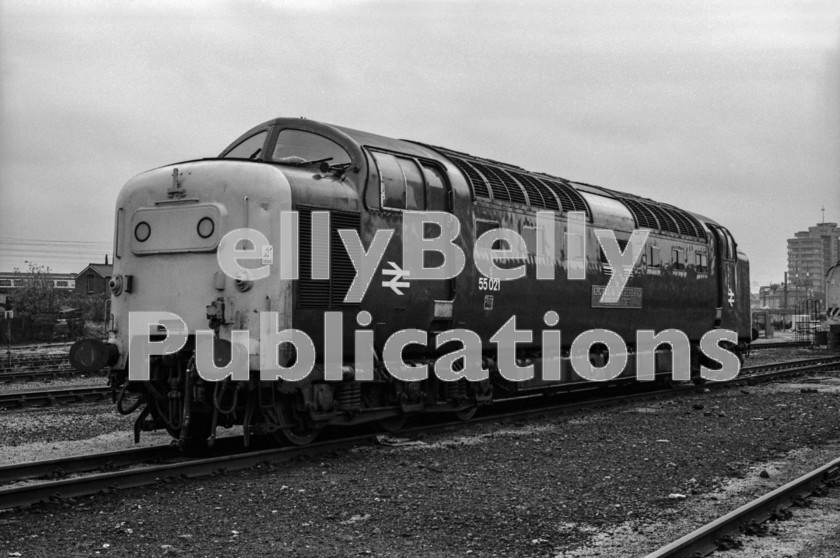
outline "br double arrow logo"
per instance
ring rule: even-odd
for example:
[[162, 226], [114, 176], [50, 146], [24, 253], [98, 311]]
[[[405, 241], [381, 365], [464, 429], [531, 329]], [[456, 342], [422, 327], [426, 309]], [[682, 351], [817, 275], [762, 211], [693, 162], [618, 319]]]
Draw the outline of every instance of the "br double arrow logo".
[[394, 277], [386, 281], [382, 281], [382, 286], [391, 288], [397, 295], [401, 295], [405, 294], [399, 289], [404, 288], [409, 288], [410, 286], [409, 281], [402, 281], [402, 279], [407, 278], [411, 274], [407, 271], [403, 270], [396, 264], [392, 260], [387, 262], [391, 267], [391, 269], [383, 269], [382, 272], [383, 276], [390, 275]]

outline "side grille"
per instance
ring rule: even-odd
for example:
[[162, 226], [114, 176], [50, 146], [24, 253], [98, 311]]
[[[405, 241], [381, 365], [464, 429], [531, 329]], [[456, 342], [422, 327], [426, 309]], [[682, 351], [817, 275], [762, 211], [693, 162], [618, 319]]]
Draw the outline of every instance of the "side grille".
[[532, 207], [538, 207], [560, 211], [560, 206], [555, 196], [540, 182], [523, 173], [514, 172], [510, 172], [511, 175], [521, 184], [526, 191], [530, 200]]
[[495, 200], [500, 201], [514, 202], [526, 205], [527, 203], [524, 193], [519, 184], [503, 171], [494, 167], [479, 163], [474, 164], [487, 179], [491, 186]]
[[679, 234], [680, 231], [676, 221], [670, 213], [660, 206], [653, 204], [646, 204], [656, 216], [661, 230]]
[[561, 202], [564, 211], [584, 211], [589, 218], [590, 212], [587, 205], [582, 196], [578, 193], [576, 189], [562, 181], [558, 180], [552, 180], [540, 179], [543, 184], [557, 195]]
[[323, 210], [314, 208], [298, 207], [299, 219], [299, 250], [299, 276], [297, 294], [299, 307], [318, 308], [330, 308], [338, 306], [346, 306], [343, 301], [355, 275], [355, 270], [338, 233], [338, 229], [353, 229], [358, 231], [360, 226], [359, 214], [347, 212], [330, 211], [330, 234], [329, 238], [330, 268], [330, 280], [315, 280], [311, 278], [312, 218], [312, 211]]
[[541, 208], [559, 211], [585, 211], [588, 217], [591, 216], [587, 203], [572, 185], [561, 179], [531, 172], [519, 167], [428, 144], [420, 144], [438, 152], [448, 158], [465, 176], [475, 198], [491, 199], [502, 204], [515, 203], [525, 205], [530, 204], [533, 209]]
[[331, 259], [331, 300], [332, 306], [356, 306], [352, 304], [345, 304], [343, 301], [355, 277], [355, 269], [338, 233], [338, 229], [351, 229], [359, 231], [360, 227], [360, 217], [358, 213], [331, 211], [330, 249]]
[[675, 207], [625, 195], [615, 192], [610, 192], [625, 205], [632, 214], [636, 222], [637, 227], [649, 228], [698, 238], [706, 241], [706, 234], [698, 220], [688, 213]]
[[483, 178], [473, 167], [470, 163], [463, 159], [450, 156], [450, 158], [455, 164], [466, 176], [471, 187], [475, 197], [490, 199], [490, 195], [489, 190]]

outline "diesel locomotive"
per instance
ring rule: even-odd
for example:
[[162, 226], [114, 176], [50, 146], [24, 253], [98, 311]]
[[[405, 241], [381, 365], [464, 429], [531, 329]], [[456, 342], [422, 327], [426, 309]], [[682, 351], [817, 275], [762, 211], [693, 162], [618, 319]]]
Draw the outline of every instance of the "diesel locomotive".
[[[246, 435], [271, 434], [284, 443], [307, 444], [326, 426], [374, 423], [385, 430], [397, 430], [412, 413], [446, 412], [468, 421], [479, 407], [500, 398], [592, 386], [572, 365], [571, 343], [584, 332], [607, 329], [621, 339], [626, 358], [608, 383], [636, 381], [637, 332], [675, 330], [685, 335], [692, 378], [706, 365], [714, 365], [700, 347], [703, 336], [714, 329], [734, 332], [725, 349], [742, 355], [751, 340], [748, 261], [727, 228], [707, 217], [639, 196], [566, 179], [432, 145], [395, 139], [305, 119], [278, 118], [254, 127], [233, 142], [218, 157], [178, 163], [142, 173], [123, 186], [116, 203], [112, 291], [107, 341], [81, 340], [71, 350], [71, 361], [81, 370], [109, 366], [120, 412], [128, 414], [141, 407], [134, 432], [163, 428], [185, 445], [213, 444], [218, 427], [242, 426]], [[424, 251], [418, 261], [403, 260], [403, 222], [412, 211], [445, 213], [460, 225], [452, 242], [466, 257], [458, 273], [420, 280], [406, 273], [407, 265], [446, 269], [444, 253]], [[432, 373], [420, 381], [406, 381], [390, 373], [382, 355], [390, 337], [404, 330], [423, 332], [426, 344], [413, 342], [397, 349], [404, 366], [431, 364], [460, 346], [451, 331], [472, 331], [485, 377], [445, 381]], [[273, 328], [304, 332], [311, 339], [312, 369], [304, 378], [267, 380], [260, 375], [267, 341], [259, 326], [265, 313], [275, 313]], [[130, 359], [130, 314], [163, 311], [179, 316], [184, 342], [137, 361]], [[271, 244], [250, 262], [267, 270], [266, 277], [235, 276], [220, 269], [219, 250], [227, 234], [236, 230], [256, 231]], [[218, 381], [209, 381], [197, 370], [196, 331], [212, 330], [214, 362], [221, 366], [231, 362], [233, 331], [247, 331], [245, 369]], [[649, 231], [618, 298], [606, 300], [603, 294], [616, 270], [597, 237], [608, 230], [623, 251], [639, 229]], [[347, 232], [360, 241], [362, 251], [371, 250], [376, 231], [393, 230], [360, 301], [347, 296], [359, 271]], [[514, 345], [512, 357], [499, 354], [497, 334], [515, 316], [517, 329], [531, 331]], [[655, 376], [667, 377], [675, 366], [673, 346], [664, 342], [651, 350]], [[497, 228], [515, 232], [523, 242], [518, 252], [498, 238], [489, 251], [476, 245], [479, 237]], [[483, 273], [476, 259], [496, 257], [499, 269], [525, 268], [522, 277], [506, 281]], [[292, 367], [303, 354], [300, 344], [280, 343], [269, 348], [278, 365]], [[617, 358], [606, 343], [588, 343], [587, 361], [597, 370]], [[500, 371], [500, 358], [537, 371], [531, 378], [515, 382]], [[548, 379], [543, 331], [563, 332]], [[172, 332], [162, 322], [149, 327], [148, 340], [163, 344]], [[420, 238], [440, 237], [441, 227], [424, 222]], [[325, 372], [328, 355], [340, 360], [339, 378]], [[450, 360], [452, 374], [464, 368], [467, 353]], [[326, 315], [338, 325], [339, 339], [325, 330]], [[538, 278], [537, 268], [548, 261], [552, 279]], [[129, 362], [142, 362], [146, 371], [132, 371]]]

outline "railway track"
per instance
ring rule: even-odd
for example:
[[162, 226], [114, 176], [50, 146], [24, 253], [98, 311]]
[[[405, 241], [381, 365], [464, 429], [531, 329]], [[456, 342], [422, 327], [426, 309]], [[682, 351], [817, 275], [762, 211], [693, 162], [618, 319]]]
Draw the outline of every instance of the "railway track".
[[[45, 406], [102, 400], [106, 399], [110, 391], [110, 387], [95, 387], [65, 388], [0, 393], [0, 409], [18, 409], [35, 405]], [[56, 370], [17, 372], [13, 376], [31, 381], [37, 381], [47, 379], [55, 379], [61, 376], [73, 376], [79, 373], [73, 370], [66, 371], [62, 369]], [[775, 369], [774, 366], [787, 366], [786, 362], [775, 365], [765, 365], [754, 367], [744, 367], [736, 381], [746, 379], [756, 371]], [[0, 380], [8, 382], [12, 374], [2, 374]], [[806, 361], [794, 361], [797, 362], [820, 362], [826, 358], [817, 358]]]
[[751, 351], [766, 349], [783, 348], [804, 347], [813, 345], [813, 343], [809, 341], [778, 341], [780, 342], [753, 343], [749, 346]]
[[0, 360], [0, 373], [8, 373], [22, 370], [35, 370], [47, 367], [55, 367], [59, 365], [70, 367], [67, 352], [59, 354], [53, 354], [33, 356], [27, 356], [19, 355], [15, 356], [10, 359], [4, 356]]
[[24, 381], [47, 381], [65, 377], [81, 377], [78, 371], [71, 367], [66, 351], [59, 354], [43, 354], [39, 355], [19, 354], [10, 359], [6, 357], [0, 358], [0, 383], [12, 383]]
[[[24, 463], [0, 467], [0, 484], [7, 484], [6, 488], [0, 487], [0, 509], [7, 509], [67, 498], [73, 498], [118, 489], [144, 486], [173, 479], [192, 478], [245, 469], [261, 464], [275, 464], [306, 456], [316, 455], [371, 443], [371, 434], [365, 434], [318, 442], [307, 446], [251, 450], [243, 449], [239, 436], [217, 440], [217, 451], [227, 448], [232, 453], [197, 459], [186, 459], [171, 445], [73, 457], [42, 462]], [[572, 413], [581, 409], [607, 407], [696, 393], [697, 386], [685, 385], [669, 389], [568, 402], [554, 403], [537, 407], [515, 408], [522, 403], [532, 402], [536, 399], [550, 400], [543, 395], [522, 397], [493, 404], [492, 411], [485, 410], [469, 423], [458, 421], [423, 425], [402, 430], [400, 436], [445, 431], [481, 422], [519, 419], [549, 412]], [[711, 383], [708, 388], [722, 388], [781, 379], [810, 372], [840, 368], [840, 356], [782, 363], [750, 368], [750, 373], [729, 382]], [[123, 470], [103, 472], [71, 479], [53, 480], [31, 485], [9, 487], [8, 484], [30, 479], [54, 478], [58, 476], [132, 466], [178, 458], [178, 461]]]
[[107, 386], [86, 386], [82, 387], [65, 387], [34, 391], [17, 391], [0, 393], [0, 409], [16, 409], [36, 405], [47, 406], [62, 404], [105, 400], [111, 395], [111, 388]]
[[725, 548], [730, 545], [732, 540], [742, 532], [761, 532], [761, 523], [780, 515], [780, 511], [798, 503], [829, 485], [836, 485], [840, 480], [840, 458], [838, 458], [707, 524], [650, 554], [646, 558], [684, 558], [705, 557], [721, 547]]
[[59, 368], [44, 370], [18, 371], [0, 374], [0, 382], [8, 383], [46, 381], [62, 378], [105, 376], [105, 370], [96, 373], [83, 375], [76, 370], [68, 367], [66, 368]]

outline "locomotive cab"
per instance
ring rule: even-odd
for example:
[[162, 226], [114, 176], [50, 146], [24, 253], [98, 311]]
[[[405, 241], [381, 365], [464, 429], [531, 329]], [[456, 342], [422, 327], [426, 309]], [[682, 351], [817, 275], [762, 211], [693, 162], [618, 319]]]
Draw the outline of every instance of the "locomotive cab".
[[[228, 385], [204, 383], [196, 373], [194, 356], [196, 330], [214, 331], [217, 366], [226, 365], [233, 330], [248, 331], [248, 371], [259, 372], [260, 313], [277, 312], [277, 330], [292, 329], [295, 309], [293, 272], [289, 268], [297, 258], [298, 247], [291, 222], [283, 217], [302, 204], [329, 201], [328, 208], [358, 213], [356, 177], [365, 169], [365, 160], [357, 146], [348, 140], [340, 144], [342, 133], [330, 130], [333, 140], [323, 136], [325, 126], [303, 121], [287, 127], [264, 125], [246, 133], [215, 159], [183, 162], [146, 172], [128, 181], [117, 198], [111, 309], [107, 343], [88, 340], [71, 351], [71, 358], [79, 369], [111, 365], [114, 385], [121, 386], [119, 409], [125, 410], [126, 391], [137, 390], [147, 406], [136, 424], [136, 430], [164, 427], [182, 441], [207, 438], [219, 418], [219, 408], [236, 400]], [[265, 278], [254, 280], [222, 269], [218, 255], [226, 235], [237, 230], [253, 231], [269, 242], [270, 248], [256, 258], [238, 257], [236, 263], [245, 270], [265, 269]], [[130, 370], [131, 332], [139, 320], [152, 343], [172, 338], [178, 327], [186, 328], [182, 350], [165, 356], [152, 356], [145, 364], [147, 370]], [[291, 427], [292, 419], [274, 416], [269, 428]], [[285, 345], [277, 358], [281, 366], [294, 357]], [[244, 239], [234, 249], [254, 248]]]

